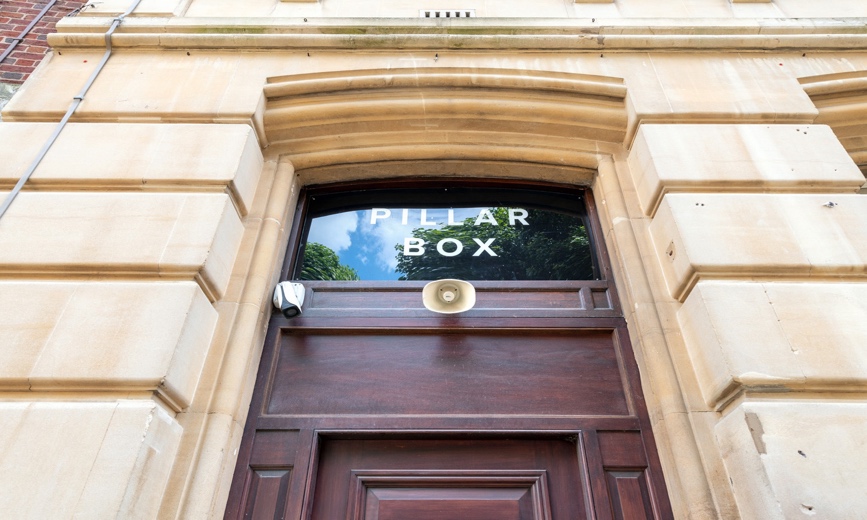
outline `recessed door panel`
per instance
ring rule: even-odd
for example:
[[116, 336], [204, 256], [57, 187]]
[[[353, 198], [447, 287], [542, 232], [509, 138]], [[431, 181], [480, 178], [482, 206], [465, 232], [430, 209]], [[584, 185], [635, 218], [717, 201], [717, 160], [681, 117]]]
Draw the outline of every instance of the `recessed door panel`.
[[585, 518], [585, 507], [576, 441], [572, 439], [409, 439], [384, 439], [380, 440], [325, 440], [322, 447], [312, 515], [313, 520], [344, 518], [349, 520], [386, 519], [438, 520], [452, 519], [473, 520], [547, 520]]
[[281, 345], [272, 391], [266, 409], [268, 414], [293, 415], [316, 414], [447, 414], [522, 415], [529, 416], [630, 415], [615, 343], [611, 332], [547, 332], [525, 333], [371, 334], [313, 332], [286, 334]]

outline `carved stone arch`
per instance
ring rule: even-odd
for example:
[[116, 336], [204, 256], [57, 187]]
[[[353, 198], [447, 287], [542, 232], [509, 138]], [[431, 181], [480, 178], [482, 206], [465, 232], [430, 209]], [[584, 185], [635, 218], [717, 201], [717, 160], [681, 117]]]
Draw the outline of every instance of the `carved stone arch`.
[[264, 125], [269, 153], [287, 157], [307, 182], [408, 175], [462, 175], [484, 177], [516, 177], [589, 185], [602, 156], [609, 156], [622, 145], [627, 129], [626, 89], [621, 78], [579, 74], [502, 69], [418, 68], [393, 70], [381, 69], [319, 73], [269, 78], [265, 89]]

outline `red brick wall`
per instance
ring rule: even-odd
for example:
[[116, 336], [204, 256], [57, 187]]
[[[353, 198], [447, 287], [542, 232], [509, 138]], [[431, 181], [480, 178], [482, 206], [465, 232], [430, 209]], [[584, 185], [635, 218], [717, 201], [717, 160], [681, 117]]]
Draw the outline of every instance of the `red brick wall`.
[[[48, 49], [45, 36], [56, 31], [55, 26], [60, 19], [82, 6], [85, 2], [81, 0], [58, 0], [40, 21], [15, 48], [13, 52], [0, 63], [0, 82], [15, 84], [23, 83], [41, 60]], [[49, 2], [49, 0], [0, 0], [0, 54], [4, 51]]]

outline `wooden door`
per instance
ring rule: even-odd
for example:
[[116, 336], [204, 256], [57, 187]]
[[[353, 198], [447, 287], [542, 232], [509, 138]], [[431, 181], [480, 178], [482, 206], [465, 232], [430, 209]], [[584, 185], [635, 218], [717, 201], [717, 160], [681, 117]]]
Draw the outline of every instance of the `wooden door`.
[[446, 518], [487, 519], [664, 518], [670, 515], [631, 355], [623, 346], [623, 327], [608, 329], [496, 327], [451, 328], [289, 327], [275, 319], [263, 359], [256, 394], [241, 453], [227, 518], [295, 518], [327, 519]]
[[[597, 252], [602, 280], [475, 282], [478, 302], [472, 310], [456, 315], [437, 315], [422, 307], [422, 282], [304, 282], [308, 292], [302, 316], [288, 320], [276, 312], [271, 320], [225, 518], [313, 520], [542, 519], [670, 519], [671, 513], [635, 363], [603, 250]], [[602, 243], [594, 230], [593, 241]]]

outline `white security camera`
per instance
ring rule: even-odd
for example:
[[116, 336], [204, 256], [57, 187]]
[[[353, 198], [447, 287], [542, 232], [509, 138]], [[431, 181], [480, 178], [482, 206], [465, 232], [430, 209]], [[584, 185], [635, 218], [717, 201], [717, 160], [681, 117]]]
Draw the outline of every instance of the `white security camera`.
[[273, 298], [273, 305], [287, 318], [291, 318], [302, 314], [302, 306], [305, 294], [305, 288], [301, 283], [281, 282], [275, 287]]

